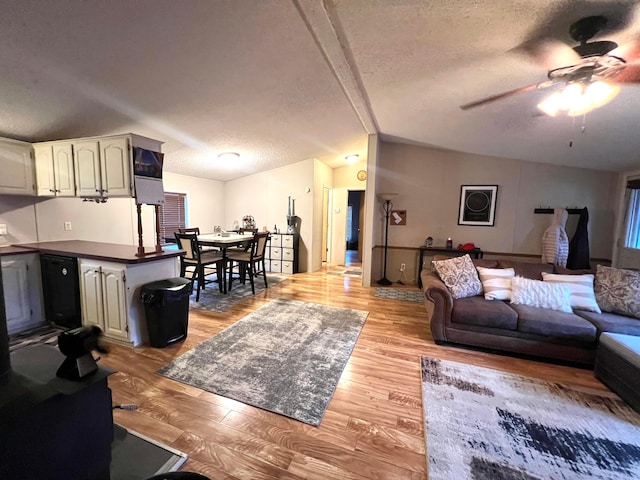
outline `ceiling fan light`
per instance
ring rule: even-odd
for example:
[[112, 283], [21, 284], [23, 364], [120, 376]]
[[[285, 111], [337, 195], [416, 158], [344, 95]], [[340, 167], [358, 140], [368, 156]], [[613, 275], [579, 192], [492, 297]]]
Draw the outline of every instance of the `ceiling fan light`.
[[590, 84], [585, 91], [585, 96], [587, 96], [596, 107], [598, 107], [606, 104], [616, 97], [620, 90], [620, 86], [613, 86], [601, 81], [597, 81]]
[[561, 99], [561, 95], [559, 92], [555, 92], [542, 101], [537, 106], [541, 111], [550, 116], [555, 117], [560, 110]]
[[569, 83], [563, 90], [560, 95], [560, 110], [569, 110], [575, 105], [580, 102], [583, 95], [583, 88], [581, 84], [577, 83]]

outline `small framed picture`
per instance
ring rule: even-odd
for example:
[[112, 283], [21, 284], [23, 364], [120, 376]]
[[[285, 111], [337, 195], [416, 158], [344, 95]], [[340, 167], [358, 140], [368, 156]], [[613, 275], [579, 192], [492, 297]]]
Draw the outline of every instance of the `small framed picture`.
[[460, 199], [458, 225], [480, 226], [494, 226], [498, 186], [496, 185], [462, 185]]
[[389, 221], [391, 226], [402, 225], [406, 225], [406, 217], [407, 213], [406, 210], [393, 210], [390, 212], [390, 216]]

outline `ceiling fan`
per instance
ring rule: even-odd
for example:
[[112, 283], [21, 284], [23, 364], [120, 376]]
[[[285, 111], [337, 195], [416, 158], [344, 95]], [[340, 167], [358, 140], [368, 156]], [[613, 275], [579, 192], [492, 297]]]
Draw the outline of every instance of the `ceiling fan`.
[[636, 60], [640, 59], [640, 44], [635, 42], [621, 46], [612, 41], [588, 41], [607, 25], [607, 19], [603, 16], [587, 16], [570, 25], [569, 34], [579, 45], [572, 48], [563, 43], [539, 40], [526, 43], [515, 50], [523, 52], [548, 69], [547, 80], [508, 91], [459, 106], [463, 111], [494, 102], [517, 94], [559, 86], [564, 86], [537, 105], [545, 113], [552, 116], [565, 113], [571, 116], [584, 114], [611, 101], [619, 91], [619, 84], [640, 83], [640, 65], [632, 65]]

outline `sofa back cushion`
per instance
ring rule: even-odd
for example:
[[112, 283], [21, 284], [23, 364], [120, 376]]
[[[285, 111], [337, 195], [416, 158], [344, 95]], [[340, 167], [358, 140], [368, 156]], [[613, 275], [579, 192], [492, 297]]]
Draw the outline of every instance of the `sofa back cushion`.
[[499, 269], [476, 267], [482, 284], [485, 300], [510, 300], [511, 296], [511, 281], [515, 274], [514, 269], [511, 268]]
[[615, 313], [640, 318], [640, 272], [597, 265], [594, 288], [596, 300], [602, 311]]
[[516, 276], [512, 280], [512, 284], [511, 303], [566, 312], [572, 312], [570, 301], [570, 291], [568, 287], [564, 285], [545, 282]]
[[513, 268], [516, 276], [542, 281], [542, 272], [553, 273], [555, 267], [551, 264], [531, 263], [508, 260], [498, 260], [498, 268]]
[[443, 282], [449, 290], [454, 299], [463, 298], [478, 295], [482, 293], [482, 285], [480, 281], [475, 267], [469, 255], [467, 254], [463, 256], [450, 258], [446, 260], [433, 260], [431, 264]]

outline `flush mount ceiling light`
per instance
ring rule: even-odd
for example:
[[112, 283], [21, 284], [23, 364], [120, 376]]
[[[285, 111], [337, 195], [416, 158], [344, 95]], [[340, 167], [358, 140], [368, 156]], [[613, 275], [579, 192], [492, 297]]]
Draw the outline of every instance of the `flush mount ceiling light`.
[[217, 155], [218, 159], [225, 161], [230, 161], [237, 160], [240, 156], [240, 154], [236, 152], [224, 152]]
[[352, 164], [356, 162], [359, 158], [359, 154], [350, 154], [345, 157], [345, 159], [348, 163]]

